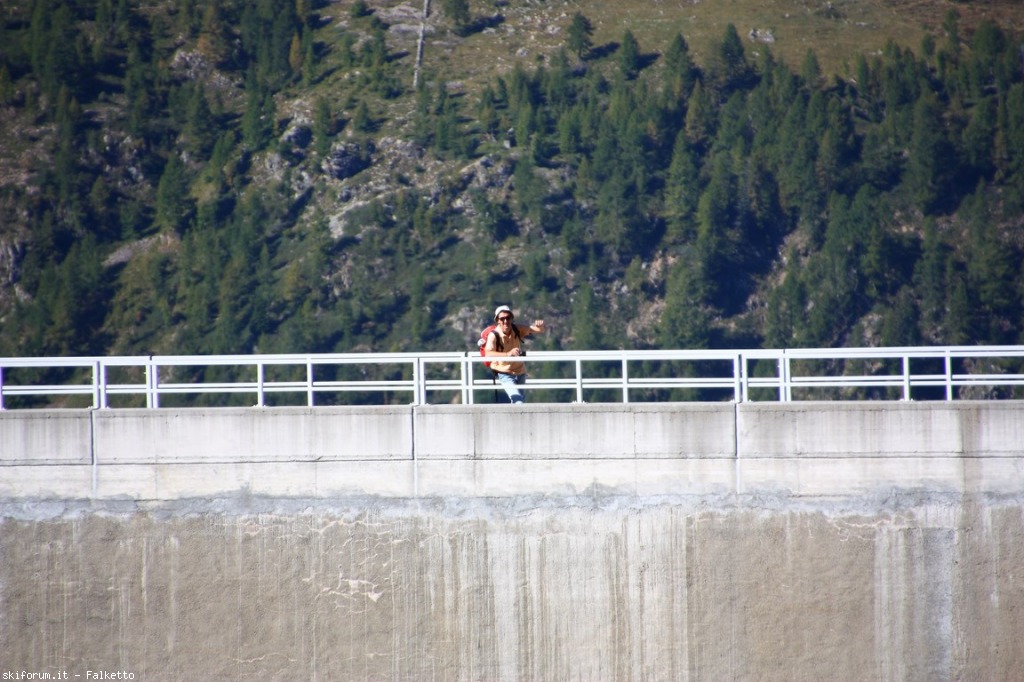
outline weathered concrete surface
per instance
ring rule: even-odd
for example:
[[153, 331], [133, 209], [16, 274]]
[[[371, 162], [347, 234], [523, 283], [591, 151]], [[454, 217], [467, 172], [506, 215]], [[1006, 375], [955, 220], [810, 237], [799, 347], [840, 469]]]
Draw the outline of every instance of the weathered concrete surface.
[[1024, 606], [1024, 516], [1020, 502], [933, 498], [849, 501], [844, 505], [800, 505], [785, 500], [637, 499], [611, 498], [517, 501], [453, 500], [424, 503], [352, 499], [327, 507], [253, 500], [154, 508], [10, 509], [0, 528], [0, 646], [5, 670], [51, 671], [124, 670], [143, 680], [527, 680], [1014, 680], [1024, 668], [1024, 640], [1020, 636]]
[[293, 408], [266, 409], [114, 409], [93, 411], [96, 456], [99, 463], [131, 464], [209, 462], [287, 462], [408, 458], [412, 449], [409, 411], [361, 407], [331, 408]]
[[0, 411], [0, 465], [89, 465], [92, 460], [91, 433], [91, 421], [88, 411], [72, 410], [34, 410], [20, 412]]
[[329, 500], [339, 496], [364, 495], [409, 498], [445, 496], [492, 497], [543, 495], [573, 496], [595, 488], [629, 496], [688, 494], [788, 495], [812, 498], [870, 494], [893, 490], [1010, 495], [1024, 490], [1024, 402], [1008, 401], [940, 403], [792, 403], [612, 405], [531, 405], [513, 410], [482, 406], [409, 406], [370, 408], [272, 408], [121, 410], [0, 413], [0, 499], [66, 499], [167, 501], [236, 493]]
[[1024, 403], [876, 404], [729, 405], [460, 407], [193, 411], [120, 411], [0, 414], [0, 670], [50, 674], [125, 671], [142, 680], [928, 680], [1018, 680], [1024, 664]]

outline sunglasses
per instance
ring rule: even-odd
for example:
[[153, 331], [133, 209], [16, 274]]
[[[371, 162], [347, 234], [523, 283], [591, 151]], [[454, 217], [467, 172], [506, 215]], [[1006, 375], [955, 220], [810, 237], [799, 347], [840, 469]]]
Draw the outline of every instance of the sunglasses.
[[498, 318], [498, 322], [504, 322], [509, 321], [513, 318], [509, 316], [502, 316]]

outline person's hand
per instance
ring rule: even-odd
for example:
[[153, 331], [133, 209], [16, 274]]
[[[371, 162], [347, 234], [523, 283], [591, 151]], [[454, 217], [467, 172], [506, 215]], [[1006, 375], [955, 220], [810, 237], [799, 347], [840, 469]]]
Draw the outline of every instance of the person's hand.
[[544, 320], [535, 320], [533, 324], [534, 329], [539, 332], [544, 331], [545, 327]]
[[513, 349], [509, 351], [509, 356], [514, 357], [520, 356], [521, 352], [519, 348], [513, 348]]

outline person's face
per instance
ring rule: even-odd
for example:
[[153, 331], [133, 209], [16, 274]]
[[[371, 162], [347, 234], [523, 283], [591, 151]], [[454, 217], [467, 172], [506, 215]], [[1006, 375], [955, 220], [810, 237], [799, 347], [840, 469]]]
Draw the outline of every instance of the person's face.
[[504, 312], [498, 316], [497, 321], [499, 326], [503, 332], [509, 330], [511, 327], [513, 317], [510, 313]]

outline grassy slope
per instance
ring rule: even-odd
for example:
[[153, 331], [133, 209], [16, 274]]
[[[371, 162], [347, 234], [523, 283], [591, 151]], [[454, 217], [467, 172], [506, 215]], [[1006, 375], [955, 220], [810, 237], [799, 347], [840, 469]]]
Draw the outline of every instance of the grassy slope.
[[[501, 12], [506, 21], [488, 34], [463, 41], [433, 41], [426, 54], [427, 67], [472, 80], [491, 77], [497, 71], [510, 69], [518, 51], [528, 60], [550, 53], [564, 44], [564, 34], [573, 14], [579, 11], [593, 22], [595, 47], [619, 41], [626, 30], [632, 31], [646, 52], [661, 52], [677, 32], [685, 37], [699, 63], [705, 63], [713, 46], [719, 41], [730, 22], [747, 42], [748, 56], [753, 57], [764, 43], [747, 41], [751, 29], [768, 30], [775, 37], [770, 47], [775, 56], [798, 69], [808, 50], [814, 50], [824, 72], [841, 74], [857, 53], [871, 54], [880, 51], [890, 39], [917, 52], [926, 31], [940, 37], [942, 21], [951, 9], [959, 12], [965, 33], [983, 19], [993, 19], [1011, 31], [1024, 30], [1024, 7], [1016, 0], [991, 0], [979, 2], [953, 2], [949, 0], [580, 0], [571, 1], [511, 0], [505, 6], [494, 9], [489, 1], [471, 4], [476, 17]], [[374, 6], [384, 7], [401, 3], [387, 0]]]

